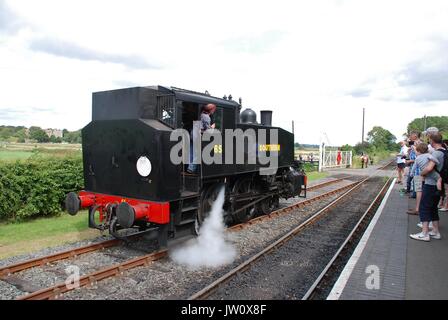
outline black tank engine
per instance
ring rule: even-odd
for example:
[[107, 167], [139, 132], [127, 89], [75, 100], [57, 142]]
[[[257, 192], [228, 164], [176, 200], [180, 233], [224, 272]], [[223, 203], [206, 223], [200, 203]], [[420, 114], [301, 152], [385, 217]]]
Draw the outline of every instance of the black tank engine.
[[[261, 123], [257, 123], [256, 114], [250, 108], [241, 112], [241, 104], [227, 98], [223, 99], [200, 93], [172, 87], [150, 86], [123, 89], [93, 93], [92, 122], [82, 129], [82, 143], [85, 190], [67, 195], [66, 210], [73, 215], [83, 208], [89, 208], [89, 227], [106, 230], [116, 237], [121, 237], [125, 229], [136, 228], [140, 230], [153, 229], [158, 232], [160, 245], [165, 245], [168, 238], [198, 232], [221, 188], [225, 186], [225, 221], [228, 225], [244, 222], [258, 215], [269, 213], [277, 207], [280, 197], [287, 198], [306, 195], [306, 177], [299, 162], [294, 160], [294, 135], [284, 129], [271, 126], [272, 111], [261, 111]], [[201, 109], [208, 104], [215, 104], [216, 110], [212, 116], [216, 127], [211, 131], [222, 138], [200, 142], [200, 149], [223, 160], [214, 163], [200, 162], [197, 174], [187, 174], [187, 163], [172, 163], [172, 150], [181, 142], [172, 138], [173, 131], [181, 129], [191, 134], [194, 122], [201, 119]], [[275, 161], [275, 168], [267, 171], [268, 163], [261, 161], [261, 156]], [[244, 156], [238, 158], [237, 149], [238, 143], [243, 146]], [[229, 131], [234, 133], [230, 146], [226, 139]], [[255, 139], [248, 138], [247, 132], [255, 133]], [[256, 161], [250, 160], [254, 152]]]

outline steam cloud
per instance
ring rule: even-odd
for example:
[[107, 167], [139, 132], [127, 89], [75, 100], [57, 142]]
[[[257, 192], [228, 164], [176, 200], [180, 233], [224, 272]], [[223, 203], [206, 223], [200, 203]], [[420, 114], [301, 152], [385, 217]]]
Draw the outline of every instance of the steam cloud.
[[172, 260], [179, 264], [186, 265], [191, 268], [196, 269], [200, 267], [218, 267], [232, 262], [236, 257], [237, 253], [234, 247], [226, 241], [225, 226], [223, 219], [224, 189], [223, 187], [213, 205], [210, 213], [203, 223], [201, 227], [199, 236], [191, 242], [182, 247], [175, 250], [170, 254]]

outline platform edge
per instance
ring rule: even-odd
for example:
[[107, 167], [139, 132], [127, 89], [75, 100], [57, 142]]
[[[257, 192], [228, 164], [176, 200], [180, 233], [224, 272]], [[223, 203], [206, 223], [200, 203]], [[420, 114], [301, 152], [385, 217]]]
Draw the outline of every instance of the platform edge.
[[338, 278], [331, 291], [325, 300], [338, 300], [342, 294], [349, 279], [363, 251], [378, 220], [382, 213], [386, 203], [394, 186], [396, 182], [396, 178], [394, 178], [387, 192], [375, 214], [366, 230], [363, 235], [349, 260]]

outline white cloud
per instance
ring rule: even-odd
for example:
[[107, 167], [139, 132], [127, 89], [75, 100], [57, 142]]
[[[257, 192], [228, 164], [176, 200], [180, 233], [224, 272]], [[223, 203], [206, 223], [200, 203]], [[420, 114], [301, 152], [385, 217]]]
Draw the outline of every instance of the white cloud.
[[[400, 137], [411, 119], [425, 115], [445, 115], [448, 104], [443, 91], [448, 65], [446, 55], [448, 27], [448, 1], [277, 1], [225, 1], [219, 3], [207, 1], [32, 1], [18, 0], [5, 2], [0, 0], [0, 7], [8, 13], [0, 25], [0, 47], [0, 120], [2, 124], [31, 125], [77, 129], [91, 121], [91, 92], [135, 85], [171, 85], [199, 91], [207, 90], [217, 96], [232, 94], [236, 98], [242, 96], [244, 105], [257, 110], [272, 108], [274, 112], [274, 124], [291, 129], [291, 120], [295, 120], [296, 140], [305, 143], [317, 143], [322, 132], [326, 132], [333, 144], [355, 143], [361, 140], [362, 107], [366, 107], [366, 132], [375, 125], [381, 125]], [[35, 47], [43, 38], [47, 46]], [[15, 120], [11, 109], [20, 109]], [[412, 85], [416, 81], [424, 81], [420, 86]], [[53, 111], [41, 111], [32, 108], [45, 108]]]

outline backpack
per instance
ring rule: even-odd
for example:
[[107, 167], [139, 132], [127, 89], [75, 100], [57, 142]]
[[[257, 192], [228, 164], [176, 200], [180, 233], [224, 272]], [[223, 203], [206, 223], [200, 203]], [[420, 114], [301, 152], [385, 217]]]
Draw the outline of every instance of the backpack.
[[440, 175], [442, 179], [443, 183], [447, 184], [448, 182], [448, 150], [444, 149], [437, 149], [437, 151], [439, 151], [443, 153], [444, 154], [443, 161], [443, 166], [441, 170], [440, 171], [436, 170]]

